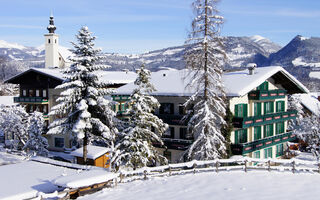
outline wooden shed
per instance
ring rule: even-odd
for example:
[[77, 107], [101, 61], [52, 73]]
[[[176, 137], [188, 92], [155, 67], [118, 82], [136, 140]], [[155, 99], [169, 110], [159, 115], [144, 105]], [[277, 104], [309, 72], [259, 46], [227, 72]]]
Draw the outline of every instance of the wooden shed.
[[[94, 146], [92, 145], [88, 145], [87, 148], [88, 152], [87, 156], [88, 162], [87, 164], [99, 167], [108, 168], [110, 167], [110, 159], [109, 155], [110, 153], [110, 149], [105, 147]], [[75, 157], [77, 165], [78, 164], [84, 164], [83, 157], [83, 148], [80, 148], [70, 153]]]

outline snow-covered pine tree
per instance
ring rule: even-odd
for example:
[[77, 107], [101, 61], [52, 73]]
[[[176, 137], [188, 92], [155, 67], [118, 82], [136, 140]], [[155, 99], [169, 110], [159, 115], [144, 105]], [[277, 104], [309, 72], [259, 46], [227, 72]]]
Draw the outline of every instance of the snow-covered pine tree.
[[7, 141], [11, 143], [6, 145], [10, 145], [12, 149], [18, 150], [22, 149], [26, 142], [28, 138], [28, 134], [27, 132], [29, 125], [29, 114], [26, 112], [24, 107], [15, 105], [10, 106], [0, 105], [0, 127], [5, 134]]
[[57, 87], [57, 89], [62, 89], [61, 96], [56, 100], [60, 103], [53, 107], [49, 115], [58, 115], [62, 118], [57, 119], [50, 125], [48, 134], [71, 134], [79, 139], [82, 139], [83, 147], [83, 157], [85, 164], [87, 160], [87, 145], [95, 139], [99, 138], [99, 140], [104, 139], [108, 147], [113, 148], [115, 136], [117, 130], [114, 125], [115, 114], [111, 107], [111, 101], [105, 98], [105, 96], [110, 95], [113, 90], [107, 89], [107, 83], [99, 80], [98, 70], [102, 70], [106, 68], [104, 65], [98, 65], [101, 58], [100, 54], [101, 50], [94, 48], [94, 42], [95, 38], [87, 27], [82, 27], [77, 36], [78, 43], [72, 43], [74, 47], [73, 53], [76, 56], [72, 59], [73, 63], [70, 68], [69, 68], [64, 71], [65, 80], [63, 84]]
[[134, 83], [137, 87], [130, 96], [130, 100], [128, 103], [131, 107], [128, 112], [130, 116], [128, 126], [121, 135], [119, 143], [116, 146], [116, 153], [112, 159], [112, 163], [115, 168], [124, 167], [132, 168], [134, 169], [144, 167], [148, 165], [163, 164], [167, 163], [167, 159], [159, 154], [153, 145], [155, 143], [163, 144], [161, 137], [168, 127], [169, 126], [152, 113], [161, 106], [160, 105], [157, 99], [149, 95], [155, 90], [154, 86], [150, 82], [150, 71], [146, 69], [142, 65], [138, 71], [138, 76]]
[[295, 135], [307, 145], [305, 150], [311, 151], [314, 156], [319, 160], [320, 158], [320, 150], [319, 152], [320, 144], [320, 122], [319, 117], [313, 114], [308, 114], [303, 111], [303, 106], [301, 105], [301, 101], [299, 95], [292, 95], [289, 99], [289, 108], [297, 110], [297, 117], [295, 120], [291, 120], [290, 122], [289, 129], [292, 130]]
[[226, 111], [224, 102], [225, 98], [224, 86], [221, 79], [223, 71], [223, 67], [226, 56], [223, 43], [220, 35], [220, 27], [223, 23], [223, 17], [218, 15], [217, 5], [220, 0], [197, 0], [193, 2], [194, 12], [196, 16], [192, 22], [192, 30], [189, 35], [189, 39], [185, 42], [190, 46], [185, 52], [186, 67], [190, 69], [191, 83], [190, 81], [189, 86], [196, 88], [196, 92], [188, 99], [185, 105], [189, 112], [192, 116], [188, 124], [188, 128], [189, 134], [193, 135], [194, 139], [193, 144], [189, 147], [184, 155], [184, 159], [190, 160], [194, 159], [199, 160], [207, 160], [220, 158], [226, 156], [226, 148], [225, 143], [226, 141], [221, 132], [221, 128], [225, 123], [224, 116]]
[[48, 149], [47, 151], [48, 146], [48, 142], [46, 138], [42, 136], [44, 129], [44, 121], [43, 114], [39, 112], [35, 112], [30, 115], [30, 124], [28, 128], [28, 139], [23, 149], [26, 150], [27, 153], [32, 156], [33, 155], [48, 156]]

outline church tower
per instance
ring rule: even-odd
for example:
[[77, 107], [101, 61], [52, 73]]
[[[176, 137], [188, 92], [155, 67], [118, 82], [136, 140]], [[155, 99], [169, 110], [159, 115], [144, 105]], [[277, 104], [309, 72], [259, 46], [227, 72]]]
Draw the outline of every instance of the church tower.
[[56, 26], [54, 24], [54, 18], [51, 14], [49, 22], [49, 27], [48, 25], [47, 29], [49, 32], [49, 33], [44, 35], [45, 37], [45, 68], [59, 67], [59, 55], [58, 51], [59, 43], [59, 37], [56, 33], [55, 35]]

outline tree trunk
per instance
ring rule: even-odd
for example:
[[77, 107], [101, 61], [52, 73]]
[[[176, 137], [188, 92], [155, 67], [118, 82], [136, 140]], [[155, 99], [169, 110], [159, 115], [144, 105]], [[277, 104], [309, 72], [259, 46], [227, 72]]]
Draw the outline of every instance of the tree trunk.
[[85, 134], [85, 137], [83, 139], [83, 158], [84, 164], [87, 164], [87, 157], [88, 149], [87, 151], [88, 139], [87, 134]]

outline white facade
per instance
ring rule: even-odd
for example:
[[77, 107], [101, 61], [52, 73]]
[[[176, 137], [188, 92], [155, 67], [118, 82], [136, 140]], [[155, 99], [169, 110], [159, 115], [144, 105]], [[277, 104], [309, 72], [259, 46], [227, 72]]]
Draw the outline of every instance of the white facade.
[[59, 37], [58, 35], [53, 33], [43, 35], [45, 36], [45, 68], [49, 68], [60, 67], [60, 63], [59, 63], [61, 59], [59, 55], [58, 49], [59, 47]]

